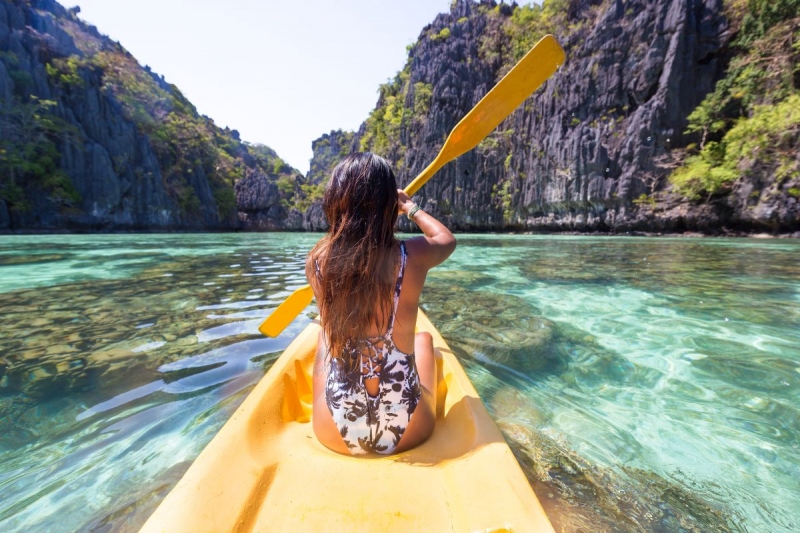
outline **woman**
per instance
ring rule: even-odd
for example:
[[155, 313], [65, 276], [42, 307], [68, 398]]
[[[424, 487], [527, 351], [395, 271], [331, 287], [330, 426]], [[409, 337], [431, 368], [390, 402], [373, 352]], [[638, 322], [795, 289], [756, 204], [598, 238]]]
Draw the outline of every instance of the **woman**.
[[[357, 153], [349, 156], [335, 168], [324, 194], [323, 207], [330, 226], [329, 232], [309, 254], [305, 269], [320, 310], [321, 331], [316, 358], [313, 382], [314, 404], [313, 428], [318, 438], [326, 447], [343, 454], [398, 453], [420, 444], [430, 436], [435, 425], [437, 375], [432, 339], [429, 333], [414, 334], [420, 295], [428, 270], [444, 261], [455, 249], [456, 243], [452, 233], [433, 217], [423, 211], [402, 191], [396, 189], [395, 176], [385, 160], [371, 153]], [[393, 236], [399, 210], [419, 226], [424, 235], [400, 242]]]

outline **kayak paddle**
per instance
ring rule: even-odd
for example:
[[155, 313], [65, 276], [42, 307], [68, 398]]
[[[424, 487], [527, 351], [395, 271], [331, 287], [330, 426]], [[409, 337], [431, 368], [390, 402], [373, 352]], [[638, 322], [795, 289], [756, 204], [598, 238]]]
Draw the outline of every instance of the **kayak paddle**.
[[[533, 92], [561, 66], [565, 59], [564, 51], [552, 35], [546, 35], [503, 77], [453, 129], [436, 157], [404, 190], [410, 196], [414, 195], [442, 166], [475, 147]], [[292, 293], [259, 327], [259, 331], [268, 337], [276, 337], [309, 305], [314, 295], [309, 285], [305, 285]]]

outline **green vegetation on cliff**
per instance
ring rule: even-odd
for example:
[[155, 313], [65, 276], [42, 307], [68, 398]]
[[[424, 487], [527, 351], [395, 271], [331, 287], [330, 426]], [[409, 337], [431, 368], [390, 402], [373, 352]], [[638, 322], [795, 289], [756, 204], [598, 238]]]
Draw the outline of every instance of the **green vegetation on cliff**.
[[59, 154], [56, 143], [61, 138], [72, 133], [68, 125], [53, 112], [57, 102], [38, 98], [30, 93], [32, 77], [18, 65], [17, 57], [4, 51], [0, 57], [14, 83], [14, 89], [10, 100], [0, 106], [0, 199], [4, 200], [10, 210], [25, 210], [29, 208], [25, 192], [26, 187], [33, 186], [43, 191], [65, 208], [73, 207], [80, 199], [68, 177], [58, 166]]
[[698, 199], [726, 192], [741, 175], [756, 169], [771, 174], [779, 186], [790, 188], [800, 182], [800, 162], [796, 156], [800, 143], [800, 0], [735, 0], [726, 4], [727, 13], [738, 33], [732, 44], [734, 54], [724, 78], [719, 81], [715, 88], [689, 116], [687, 132], [699, 135], [699, 145], [690, 146], [695, 152], [687, 157], [685, 164], [672, 174], [671, 181], [678, 192], [692, 199]]
[[401, 138], [402, 131], [414, 122], [424, 121], [430, 108], [433, 91], [432, 85], [421, 82], [410, 83], [410, 55], [405, 67], [391, 80], [379, 87], [379, 99], [377, 105], [365, 122], [365, 132], [360, 141], [360, 149], [364, 151], [369, 150], [388, 158], [401, 168], [406, 147]]
[[503, 30], [509, 39], [504, 43], [506, 48], [505, 61], [507, 68], [512, 68], [544, 35], [555, 33], [558, 28], [565, 28], [567, 19], [567, 9], [570, 3], [566, 0], [545, 0], [541, 5], [534, 3], [520, 6], [516, 8], [503, 26]]

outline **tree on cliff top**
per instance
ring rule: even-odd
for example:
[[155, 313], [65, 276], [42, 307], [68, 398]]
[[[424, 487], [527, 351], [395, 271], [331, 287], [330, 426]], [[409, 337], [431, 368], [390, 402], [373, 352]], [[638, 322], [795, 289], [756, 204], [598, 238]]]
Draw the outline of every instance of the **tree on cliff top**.
[[699, 151], [687, 158], [685, 165], [674, 172], [670, 179], [680, 193], [694, 200], [727, 192], [740, 176], [755, 169], [772, 175], [776, 186], [795, 190], [800, 182], [800, 163], [795, 156], [800, 147], [800, 66], [800, 0], [737, 0], [726, 5], [728, 15], [737, 34], [732, 46], [735, 54], [728, 67], [725, 77], [718, 82], [715, 88], [689, 116], [687, 132], [699, 135]]

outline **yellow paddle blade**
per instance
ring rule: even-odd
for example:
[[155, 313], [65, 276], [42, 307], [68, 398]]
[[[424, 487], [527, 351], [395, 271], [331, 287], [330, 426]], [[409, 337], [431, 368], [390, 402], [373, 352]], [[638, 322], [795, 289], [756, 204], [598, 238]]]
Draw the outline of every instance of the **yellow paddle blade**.
[[258, 328], [261, 333], [269, 337], [276, 337], [311, 303], [313, 296], [313, 292], [310, 285], [306, 285], [294, 291], [277, 309], [275, 309], [272, 313]]
[[440, 152], [431, 164], [404, 189], [409, 196], [414, 195], [442, 166], [475, 147], [490, 133], [529, 96], [545, 82], [565, 62], [565, 53], [553, 35], [546, 35], [510, 70], [452, 130]]

